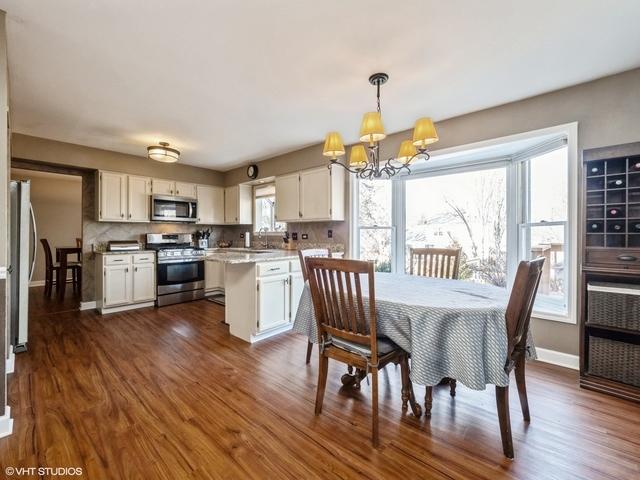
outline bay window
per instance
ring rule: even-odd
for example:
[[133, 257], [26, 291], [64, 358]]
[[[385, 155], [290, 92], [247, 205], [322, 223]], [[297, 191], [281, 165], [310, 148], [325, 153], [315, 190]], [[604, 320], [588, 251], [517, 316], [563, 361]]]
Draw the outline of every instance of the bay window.
[[352, 180], [352, 256], [375, 261], [377, 271], [408, 273], [410, 247], [461, 248], [460, 279], [507, 288], [511, 287], [519, 260], [545, 257], [545, 263], [534, 310], [537, 317], [561, 321], [575, 322], [574, 302], [576, 277], [575, 238], [577, 175], [575, 152], [568, 146], [568, 136], [572, 136], [570, 146], [575, 147], [575, 125], [563, 132], [538, 138], [534, 136], [454, 154], [436, 155], [428, 162], [412, 166], [412, 174], [381, 180]]

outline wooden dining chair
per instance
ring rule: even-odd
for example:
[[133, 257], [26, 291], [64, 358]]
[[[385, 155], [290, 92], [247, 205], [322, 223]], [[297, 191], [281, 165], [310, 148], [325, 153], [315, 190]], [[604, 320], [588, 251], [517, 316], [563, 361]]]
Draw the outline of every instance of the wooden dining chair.
[[[412, 275], [449, 279], [458, 279], [461, 252], [461, 248], [410, 248], [410, 258], [409, 273]], [[455, 398], [457, 381], [455, 379], [443, 378], [439, 385], [449, 385], [450, 395]]]
[[[303, 249], [298, 251], [299, 259], [304, 282], [308, 281], [308, 275], [305, 262], [305, 259], [311, 257], [318, 257], [329, 258], [331, 257], [331, 253], [329, 249], [319, 248], [314, 249]], [[306, 356], [306, 364], [309, 364], [312, 352], [313, 344], [311, 341], [308, 341]]]
[[[508, 376], [515, 369], [515, 378], [524, 420], [529, 423], [530, 419], [525, 377], [526, 345], [532, 311], [541, 277], [545, 259], [541, 257], [531, 261], [523, 261], [519, 264], [507, 307], [505, 315], [507, 338], [507, 354], [504, 369]], [[509, 386], [496, 386], [496, 398], [503, 450], [505, 456], [512, 459], [514, 455], [509, 410]], [[432, 387], [427, 387], [425, 402], [426, 415], [430, 416], [432, 393]]]
[[461, 250], [460, 248], [410, 248], [410, 257], [409, 274], [436, 278], [457, 279], [459, 274], [459, 270]]
[[[61, 272], [61, 268], [59, 263], [53, 261], [52, 253], [50, 245], [47, 239], [43, 238], [40, 240], [43, 247], [45, 260], [45, 287], [44, 294], [50, 296], [52, 291], [54, 273], [55, 273], [56, 287], [58, 289], [61, 282], [66, 282], [66, 272]], [[81, 264], [78, 262], [67, 262], [67, 270], [71, 270], [75, 285], [76, 279], [81, 278]]]
[[[330, 358], [355, 367], [372, 375], [372, 443], [375, 448], [379, 445], [378, 418], [378, 372], [391, 362], [401, 364], [402, 392], [402, 407], [404, 411], [410, 403], [413, 414], [417, 417], [421, 417], [421, 406], [416, 402], [409, 374], [408, 354], [389, 339], [377, 337], [374, 273], [374, 266], [372, 262], [326, 258], [311, 258], [306, 259], [309, 282], [320, 340], [319, 349], [319, 370], [315, 410], [315, 414], [319, 415], [322, 409], [328, 369], [328, 362]], [[368, 308], [365, 309], [362, 282], [366, 277], [368, 292]]]

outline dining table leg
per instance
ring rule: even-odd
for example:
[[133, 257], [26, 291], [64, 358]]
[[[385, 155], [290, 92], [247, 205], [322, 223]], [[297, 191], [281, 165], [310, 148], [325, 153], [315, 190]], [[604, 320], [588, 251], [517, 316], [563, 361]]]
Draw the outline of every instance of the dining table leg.
[[426, 386], [425, 399], [425, 417], [429, 418], [431, 417], [431, 413], [433, 398], [433, 386]]

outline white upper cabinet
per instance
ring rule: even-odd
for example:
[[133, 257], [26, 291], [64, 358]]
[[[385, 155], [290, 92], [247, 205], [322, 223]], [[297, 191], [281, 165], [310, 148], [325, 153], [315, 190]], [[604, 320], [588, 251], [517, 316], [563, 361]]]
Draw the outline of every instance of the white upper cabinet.
[[174, 181], [169, 180], [157, 179], [152, 179], [152, 194], [169, 195], [175, 195], [176, 185]]
[[283, 222], [300, 220], [299, 195], [300, 175], [297, 173], [276, 177], [275, 183], [276, 201], [276, 219]]
[[197, 185], [196, 190], [196, 196], [198, 203], [198, 214], [197, 223], [207, 225], [224, 224], [224, 189], [221, 187], [217, 187], [201, 185]]
[[129, 175], [127, 180], [128, 202], [128, 213], [127, 217], [130, 222], [149, 222], [150, 218], [150, 205], [151, 179], [147, 177], [142, 177]]
[[191, 183], [175, 182], [175, 195], [182, 197], [197, 198], [196, 185]]
[[99, 207], [98, 216], [99, 221], [126, 221], [127, 199], [127, 175], [113, 172], [99, 172], [99, 184], [98, 188], [99, 192], [99, 199], [98, 203]]
[[224, 219], [226, 224], [253, 224], [252, 213], [252, 187], [249, 185], [241, 185], [243, 184], [225, 188], [224, 195]]
[[332, 168], [320, 167], [315, 169], [307, 170], [297, 173], [276, 178], [276, 209], [278, 221], [340, 221], [345, 219], [345, 181], [344, 170], [339, 168]]

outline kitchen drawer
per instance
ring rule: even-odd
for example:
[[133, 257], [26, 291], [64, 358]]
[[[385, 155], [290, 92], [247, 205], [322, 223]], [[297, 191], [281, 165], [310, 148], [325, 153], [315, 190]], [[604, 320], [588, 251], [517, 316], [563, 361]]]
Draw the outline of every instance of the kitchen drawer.
[[133, 254], [132, 256], [134, 265], [135, 264], [148, 263], [152, 263], [155, 261], [155, 257], [153, 253], [148, 253], [144, 254]]
[[261, 277], [264, 276], [279, 274], [284, 273], [288, 273], [289, 269], [289, 261], [275, 261], [271, 262], [257, 263], [257, 276]]
[[127, 254], [121, 255], [104, 255], [104, 265], [118, 265], [127, 264], [131, 263], [131, 255]]
[[636, 269], [640, 269], [640, 249], [635, 249], [625, 248], [615, 249], [609, 248], [605, 249], [595, 248], [587, 248], [586, 250], [585, 265], [598, 266], [618, 267]]
[[290, 271], [293, 272], [297, 272], [301, 271], [301, 267], [300, 260], [296, 259], [297, 260], [291, 260], [290, 263]]

